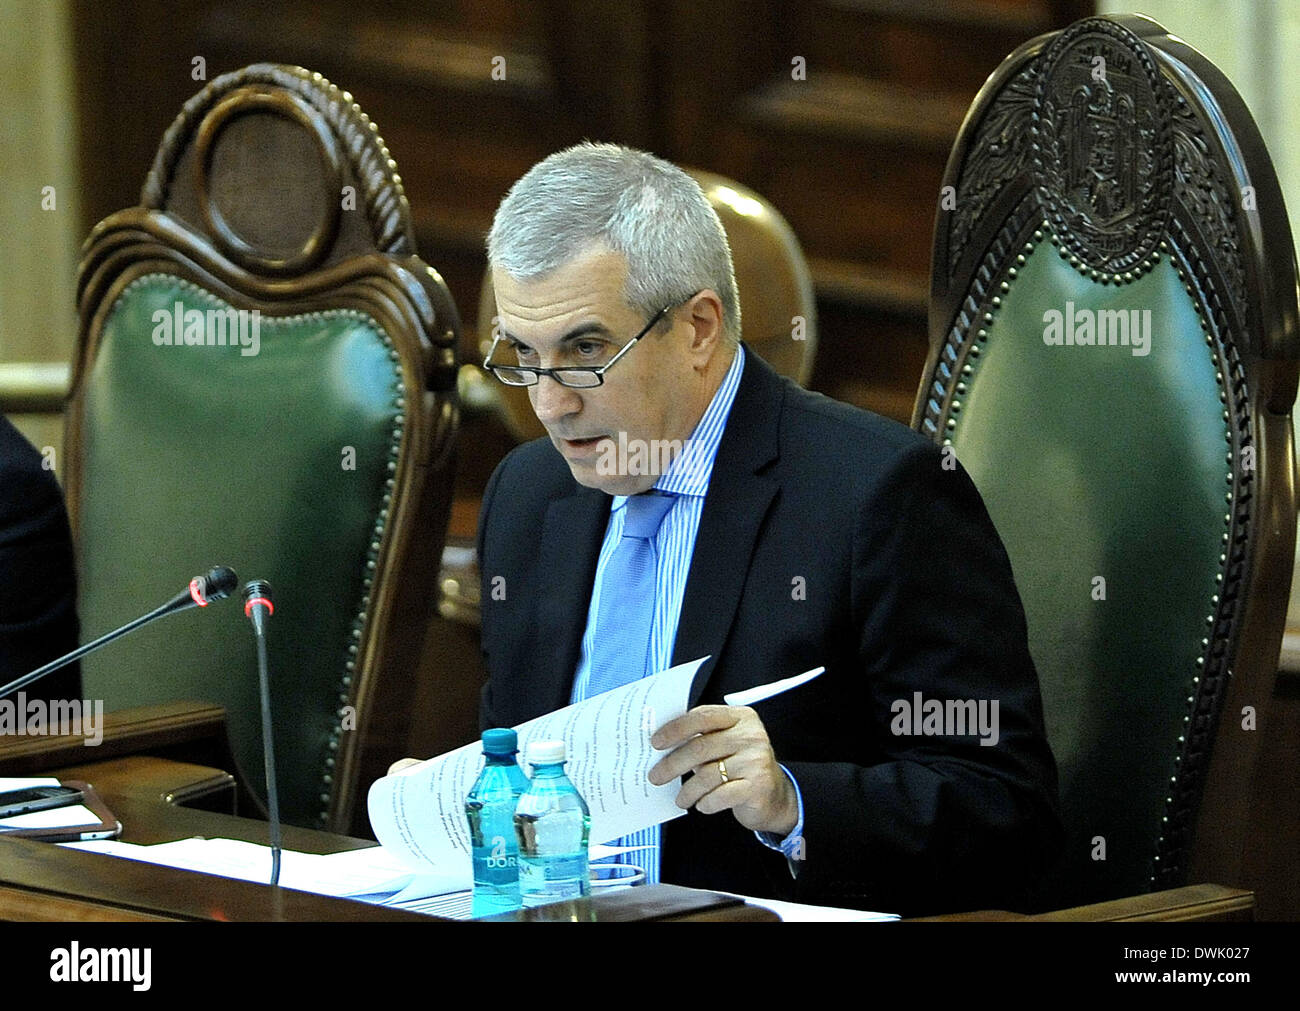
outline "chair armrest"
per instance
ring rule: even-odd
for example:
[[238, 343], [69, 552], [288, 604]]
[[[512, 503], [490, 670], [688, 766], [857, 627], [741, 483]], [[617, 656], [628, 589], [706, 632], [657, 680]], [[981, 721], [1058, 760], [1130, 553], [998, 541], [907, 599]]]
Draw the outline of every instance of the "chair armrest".
[[1254, 895], [1252, 891], [1212, 884], [1200, 884], [1029, 916], [1025, 920], [1038, 921], [1139, 922], [1146, 921], [1173, 922], [1248, 922], [1254, 919]]
[[0, 736], [0, 773], [9, 776], [33, 775], [58, 767], [145, 753], [200, 754], [221, 759], [219, 767], [231, 767], [224, 760], [229, 754], [225, 709], [219, 706], [196, 702], [171, 702], [122, 710], [103, 715], [102, 739], [98, 745], [89, 745], [84, 735]]

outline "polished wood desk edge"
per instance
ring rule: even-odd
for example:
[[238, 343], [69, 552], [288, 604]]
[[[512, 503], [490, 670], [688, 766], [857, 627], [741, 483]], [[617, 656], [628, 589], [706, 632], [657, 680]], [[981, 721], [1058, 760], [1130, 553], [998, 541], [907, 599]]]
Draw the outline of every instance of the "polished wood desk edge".
[[223, 707], [201, 702], [171, 702], [117, 711], [103, 714], [102, 739], [98, 745], [87, 745], [85, 737], [72, 735], [20, 736], [8, 735], [0, 736], [0, 774], [11, 776], [35, 775], [45, 770], [79, 762], [100, 761], [201, 740], [210, 740], [226, 746], [226, 715]]
[[[142, 756], [135, 756], [59, 769], [60, 778], [82, 778], [92, 783], [125, 825], [124, 841], [151, 843], [195, 836], [239, 839], [265, 844], [266, 822], [208, 811], [173, 806], [174, 799], [203, 784], [221, 783], [230, 777], [219, 770]], [[1212, 884], [1199, 885], [1033, 915], [997, 910], [983, 910], [919, 918], [905, 922], [1099, 922], [1252, 920], [1254, 892]], [[594, 910], [584, 907], [581, 917], [555, 910], [545, 916], [533, 911], [506, 917], [512, 919], [594, 919], [600, 922], [667, 920], [780, 920], [776, 914], [729, 897], [666, 885], [615, 893], [593, 899]], [[0, 879], [20, 888], [0, 888], [0, 914], [42, 911], [21, 889], [39, 890], [51, 911], [80, 909], [76, 918], [134, 918], [207, 919], [211, 910], [151, 905], [157, 897], [146, 893], [132, 901], [117, 902], [112, 890], [84, 895], [37, 877], [14, 882], [1, 872]], [[284, 830], [286, 848], [312, 853], [328, 853], [377, 845], [374, 841], [288, 826]], [[261, 893], [261, 899], [241, 895], [240, 919], [293, 919], [306, 910], [297, 905], [266, 904], [269, 887], [197, 874], [211, 882], [244, 886]], [[317, 909], [313, 918], [370, 920], [397, 918], [384, 915], [357, 915], [357, 909], [397, 913], [370, 905], [279, 889], [283, 892], [344, 906]], [[69, 856], [99, 860], [98, 855], [57, 850]], [[401, 917], [427, 921], [433, 918], [405, 913]], [[188, 887], [169, 878], [169, 884], [184, 889]]]
[[1254, 920], [1254, 895], [1252, 891], [1213, 884], [1198, 884], [1159, 892], [1130, 896], [1115, 900], [1035, 914], [1025, 914], [1001, 910], [983, 910], [915, 918], [904, 922], [1249, 922]]
[[1179, 888], [1030, 916], [1025, 919], [1034, 922], [1056, 922], [1079, 921], [1105, 922], [1245, 922], [1253, 920], [1255, 899], [1253, 891], [1210, 883], [1203, 883]]
[[0, 917], [8, 918], [21, 912], [20, 903], [11, 896], [16, 892], [25, 898], [36, 895], [65, 911], [98, 910], [103, 914], [93, 918], [135, 920], [143, 918], [190, 921], [386, 921], [429, 922], [435, 918], [344, 899], [335, 898], [60, 847], [47, 843], [0, 837], [0, 895], [10, 893], [10, 901], [0, 904]]
[[[0, 838], [0, 919], [137, 921], [142, 920], [245, 922], [254, 921], [446, 922], [452, 921], [391, 908], [86, 852], [29, 840]], [[629, 922], [709, 920], [779, 921], [779, 916], [765, 909], [748, 906], [734, 897], [668, 885], [654, 885], [594, 897], [574, 903], [523, 911], [492, 919], [546, 922], [576, 921]]]

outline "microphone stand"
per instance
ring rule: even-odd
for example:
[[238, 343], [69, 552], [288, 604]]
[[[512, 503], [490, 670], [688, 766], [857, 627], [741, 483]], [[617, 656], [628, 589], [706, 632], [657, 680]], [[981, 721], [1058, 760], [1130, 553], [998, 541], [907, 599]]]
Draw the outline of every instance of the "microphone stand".
[[270, 585], [263, 581], [254, 579], [244, 587], [245, 613], [252, 621], [256, 642], [259, 673], [259, 686], [270, 844], [272, 852], [272, 871], [270, 884], [277, 887], [280, 875], [282, 843], [272, 729], [267, 648], [265, 630], [266, 616], [273, 612]]
[[171, 613], [197, 606], [206, 606], [210, 601], [225, 598], [238, 582], [232, 570], [217, 566], [204, 577], [195, 577], [188, 589], [149, 613], [132, 621], [21, 677], [0, 688], [0, 698], [17, 690], [156, 619]]

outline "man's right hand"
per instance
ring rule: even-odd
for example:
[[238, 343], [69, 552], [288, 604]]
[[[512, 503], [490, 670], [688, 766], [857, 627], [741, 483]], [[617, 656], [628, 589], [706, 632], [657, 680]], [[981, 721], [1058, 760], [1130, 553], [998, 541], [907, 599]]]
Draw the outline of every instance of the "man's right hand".
[[388, 775], [393, 775], [403, 770], [411, 767], [420, 764], [422, 760], [411, 758], [402, 758], [390, 765], [387, 772]]

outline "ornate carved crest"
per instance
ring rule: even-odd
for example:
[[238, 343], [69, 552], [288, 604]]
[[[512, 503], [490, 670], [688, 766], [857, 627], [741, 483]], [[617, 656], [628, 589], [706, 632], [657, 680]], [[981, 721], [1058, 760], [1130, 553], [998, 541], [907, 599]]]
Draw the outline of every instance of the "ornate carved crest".
[[980, 127], [981, 143], [973, 146], [962, 168], [957, 190], [961, 197], [952, 215], [949, 248], [949, 273], [954, 272], [974, 229], [1006, 185], [1023, 171], [1030, 153], [1029, 130], [1035, 94], [1036, 64], [1032, 63], [1006, 86], [990, 107]]
[[1079, 267], [1114, 276], [1141, 266], [1155, 251], [1167, 227], [1173, 182], [1172, 149], [1169, 132], [1170, 101], [1167, 86], [1142, 42], [1114, 22], [1097, 19], [1079, 23], [1061, 34], [1043, 57], [1037, 88], [1038, 117], [1033, 130], [1033, 172], [1042, 206], [1066, 249], [1082, 261]]

